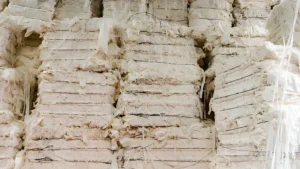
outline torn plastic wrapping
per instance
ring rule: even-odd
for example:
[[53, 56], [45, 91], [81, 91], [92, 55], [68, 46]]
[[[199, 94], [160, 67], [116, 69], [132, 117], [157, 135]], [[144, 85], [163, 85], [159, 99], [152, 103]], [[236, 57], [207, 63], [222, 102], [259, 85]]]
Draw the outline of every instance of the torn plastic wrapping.
[[[22, 148], [22, 138], [24, 133], [25, 125], [21, 120], [23, 120], [25, 114], [29, 114], [29, 110], [30, 102], [29, 100], [31, 96], [30, 89], [33, 79], [25, 66], [20, 66], [19, 63], [18, 53], [22, 42], [22, 38], [21, 34], [22, 28], [19, 27], [10, 20], [8, 19], [2, 19], [1, 22], [1, 27], [3, 36], [0, 36], [3, 38], [0, 50], [4, 52], [4, 57], [6, 52], [10, 54], [1, 59], [6, 60], [7, 64], [2, 66], [1, 67], [0, 84], [1, 82], [1, 103], [0, 114], [1, 118], [0, 122], [1, 128], [1, 134], [0, 140], [2, 147], [0, 154], [1, 162], [1, 166], [9, 169], [14, 168], [16, 164], [14, 160], [18, 150]], [[3, 157], [3, 153], [4, 154], [10, 155], [13, 151], [13, 154], [9, 157]], [[6, 151], [12, 151], [10, 152], [4, 152]]]
[[[220, 133], [219, 136], [220, 142], [221, 144], [218, 149], [218, 153], [220, 154], [219, 162], [221, 163], [218, 165], [222, 165], [222, 163], [226, 163], [227, 159], [231, 161], [231, 166], [242, 161], [239, 160], [245, 161], [247, 158], [250, 164], [257, 161], [261, 161], [265, 166], [266, 162], [268, 167], [271, 167], [271, 160], [268, 158], [266, 153], [268, 149], [268, 137], [272, 137], [274, 140], [274, 133], [270, 132], [270, 127], [275, 131], [277, 127], [276, 120], [271, 121], [278, 117], [272, 117], [270, 124], [266, 122], [258, 124], [253, 127], [249, 127], [239, 128], [234, 130], [230, 130]], [[294, 116], [290, 117], [295, 118], [295, 114], [290, 114], [292, 112], [297, 112], [298, 106], [294, 106], [286, 105], [282, 109], [277, 107], [275, 111], [271, 114], [277, 114], [282, 111], [282, 112], [287, 113]], [[290, 144], [290, 148], [296, 149], [296, 154], [295, 158], [290, 160], [290, 165], [295, 165], [294, 162], [298, 160], [298, 142], [293, 142]], [[296, 166], [291, 166], [292, 169]], [[297, 139], [296, 137], [292, 139]]]
[[[299, 115], [298, 110], [293, 110], [291, 105], [288, 108], [289, 113], [286, 113], [285, 108], [287, 100], [290, 99], [288, 92], [287, 81], [283, 87], [279, 85], [279, 79], [282, 73], [278, 71], [276, 78], [273, 102], [282, 110], [277, 113], [277, 118], [272, 122], [276, 125], [275, 129], [270, 128], [269, 132], [270, 134], [268, 140], [268, 156], [266, 166], [269, 166], [271, 168], [292, 168], [296, 167], [291, 164], [296, 157], [296, 152], [298, 151], [299, 141]], [[289, 14], [293, 16], [289, 21], [291, 25], [289, 34], [285, 34], [285, 32], [281, 32], [283, 36], [287, 35], [288, 39], [283, 44], [285, 50], [280, 54], [286, 57], [282, 57], [281, 62], [281, 68], [289, 71], [291, 66], [290, 61], [292, 57], [293, 40], [294, 32], [296, 29], [298, 14], [298, 10], [300, 6], [300, 1], [284, 1], [278, 6], [278, 10], [282, 10], [284, 6], [289, 5], [294, 7], [290, 8], [284, 8], [290, 10]], [[278, 94], [279, 89], [283, 91], [283, 95]], [[276, 15], [281, 14], [277, 11], [272, 14], [276, 16]], [[284, 76], [285, 81], [289, 79], [289, 77]], [[298, 100], [293, 104], [297, 104]], [[292, 93], [295, 94], [297, 95], [297, 93]]]
[[[295, 0], [293, 1], [284, 1], [279, 5], [276, 6], [272, 12], [272, 13], [268, 20], [267, 24], [267, 28], [268, 28], [270, 33], [269, 35], [269, 39], [272, 43], [280, 45], [285, 45], [287, 44], [290, 37], [290, 33], [293, 32], [294, 34], [293, 36], [294, 38], [298, 37], [296, 35], [298, 31], [299, 33], [299, 19], [296, 19], [296, 23], [294, 26], [295, 27], [293, 31], [292, 32], [293, 27], [294, 20], [293, 20], [295, 12], [299, 11], [298, 10], [296, 6], [296, 2]], [[294, 41], [293, 42], [293, 46], [298, 46], [298, 41], [296, 40]]]
[[105, 18], [100, 21], [99, 26], [100, 30], [98, 38], [98, 46], [99, 46], [102, 51], [103, 49], [103, 51], [106, 55], [108, 51], [109, 37], [110, 33], [112, 30], [114, 25], [112, 24], [114, 24], [113, 20], [107, 19], [106, 20]]
[[[27, 81], [26, 77], [27, 73], [22, 71], [21, 68], [13, 68], [17, 61], [16, 53], [17, 49], [21, 42], [20, 32], [21, 30], [14, 25], [11, 21], [3, 19], [1, 23], [1, 27], [3, 36], [2, 37], [4, 43], [0, 46], [2, 47], [1, 52], [4, 52], [4, 57], [6, 52], [10, 54], [5, 57], [1, 59], [5, 60], [9, 64], [1, 68], [1, 83], [2, 81], [1, 91], [10, 92], [13, 97], [11, 99], [11, 103], [13, 108], [11, 109], [13, 114], [20, 118], [24, 115], [25, 109], [25, 105], [27, 100], [25, 92], [27, 85]], [[4, 99], [3, 101], [5, 101], [5, 97]]]
[[[216, 163], [216, 168], [243, 168], [242, 165], [248, 165], [252, 168], [258, 168], [268, 163], [270, 158], [266, 158], [268, 147], [268, 140], [275, 139], [271, 135], [269, 130], [277, 130], [277, 124], [276, 120], [283, 110], [286, 114], [298, 110], [296, 105], [299, 101], [298, 80], [299, 69], [298, 66], [299, 62], [297, 49], [288, 48], [286, 54], [284, 45], [280, 46], [269, 43], [263, 44], [267, 35], [264, 26], [265, 20], [259, 19], [254, 19], [244, 20], [242, 18], [261, 17], [267, 13], [261, 9], [261, 16], [256, 16], [250, 11], [251, 7], [256, 9], [254, 2], [247, 2], [247, 5], [243, 4], [244, 10], [235, 10], [235, 12], [241, 12], [242, 16], [238, 22], [236, 27], [227, 33], [226, 31], [218, 30], [207, 39], [212, 44], [206, 43], [206, 49], [212, 49], [213, 60], [211, 69], [205, 74], [213, 76], [216, 71], [217, 76], [215, 80], [215, 96], [212, 102], [216, 118], [216, 127], [219, 132], [219, 143], [216, 161], [212, 161]], [[277, 105], [282, 102], [272, 98], [280, 98], [285, 95], [284, 108]], [[251, 65], [257, 65], [257, 62], [266, 63], [266, 65], [261, 67], [251, 68]], [[287, 60], [285, 63], [290, 65], [288, 69], [281, 67], [282, 60]], [[258, 24], [254, 27], [254, 32], [249, 28], [245, 29], [247, 25]], [[298, 145], [297, 141], [290, 144], [295, 150]], [[257, 44], [257, 39], [261, 39], [262, 44]], [[244, 132], [252, 128], [256, 129], [251, 132]], [[257, 46], [263, 46], [264, 49], [258, 50]], [[269, 153], [271, 156], [275, 154], [272, 149]], [[264, 2], [255, 4], [263, 6]], [[211, 48], [217, 45], [221, 46], [214, 49]], [[291, 56], [289, 61], [286, 56]], [[295, 141], [298, 137], [296, 133]], [[272, 167], [266, 165], [268, 169]], [[257, 161], [260, 165], [255, 164]], [[265, 73], [257, 73], [261, 71]], [[260, 126], [264, 123], [264, 127]]]
[[[7, 15], [4, 14], [0, 16], [0, 23], [2, 24], [4, 23], [8, 25], [10, 24], [9, 30], [14, 31], [15, 31], [15, 33], [19, 34], [23, 31], [25, 31], [25, 37], [27, 37], [34, 33], [43, 34], [41, 33], [45, 32], [46, 28], [48, 28], [52, 26], [52, 23], [39, 20], [30, 18], [27, 18], [23, 16], [19, 16]], [[16, 36], [19, 38], [22, 36]]]
[[25, 46], [23, 46], [19, 48], [16, 54], [17, 59], [16, 66], [17, 66], [19, 71], [22, 72], [22, 75], [24, 79], [24, 83], [27, 83], [28, 94], [32, 94], [33, 91], [28, 87], [30, 87], [33, 89], [36, 85], [37, 80], [36, 79], [36, 78], [39, 72], [38, 69], [39, 65], [40, 67], [41, 62], [39, 59], [39, 50], [35, 47]]
[[[215, 97], [211, 105], [215, 108], [216, 118], [216, 127], [219, 132], [219, 138], [220, 141], [218, 151], [217, 168], [241, 168], [242, 161], [246, 164], [251, 164], [251, 167], [258, 168], [258, 165], [252, 163], [260, 163], [260, 166], [264, 165], [268, 168], [294, 168], [296, 159], [295, 152], [298, 152], [298, 137], [299, 119], [297, 113], [299, 98], [298, 79], [299, 69], [298, 50], [282, 44], [282, 46], [266, 43], [263, 50], [257, 50], [257, 52], [249, 52], [247, 56], [243, 56], [242, 50], [234, 50], [222, 48], [215, 48], [212, 53], [216, 57], [214, 66], [218, 73], [217, 77], [215, 81], [216, 86]], [[269, 63], [258, 69], [250, 66], [261, 64], [262, 63]], [[232, 64], [224, 62], [226, 58], [230, 58], [232, 62], [237, 62], [241, 64]], [[246, 133], [251, 127], [254, 127], [253, 133]], [[261, 75], [260, 71], [266, 72]], [[291, 121], [295, 120], [290, 123], [286, 121]], [[260, 126], [264, 123], [264, 127]], [[285, 126], [280, 129], [283, 124]]]

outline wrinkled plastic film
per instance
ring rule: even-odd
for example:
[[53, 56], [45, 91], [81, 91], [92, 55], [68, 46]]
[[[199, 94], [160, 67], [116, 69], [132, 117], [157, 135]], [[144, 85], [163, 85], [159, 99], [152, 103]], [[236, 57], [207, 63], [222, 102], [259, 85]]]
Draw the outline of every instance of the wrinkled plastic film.
[[100, 28], [98, 39], [98, 45], [101, 51], [102, 50], [106, 55], [108, 51], [108, 45], [110, 38], [110, 33], [113, 27], [114, 22], [113, 21], [112, 19], [102, 18], [99, 23], [99, 30]]
[[[294, 32], [298, 15], [299, 5], [300, 7], [300, 1], [298, 0], [295, 3], [295, 7], [293, 22], [289, 36], [289, 37], [286, 43], [284, 36], [283, 39], [284, 49], [281, 55], [280, 64], [280, 68], [277, 72], [276, 81], [274, 86], [273, 103], [276, 108], [275, 115], [274, 113], [275, 119], [269, 122], [268, 142], [267, 153], [267, 162], [265, 166], [266, 169], [295, 169], [295, 165], [292, 164], [296, 158], [296, 152], [298, 151], [298, 147], [300, 138], [300, 115], [298, 107], [294, 108], [292, 106], [286, 105], [287, 93], [290, 95], [291, 93], [286, 90], [288, 83], [288, 76], [282, 76], [281, 74], [285, 72], [289, 72], [291, 57], [293, 50]], [[279, 85], [279, 78], [284, 78], [284, 86]], [[279, 94], [279, 91], [283, 91], [283, 95]], [[294, 95], [299, 96], [299, 93], [294, 93]], [[280, 22], [281, 29], [283, 21]]]

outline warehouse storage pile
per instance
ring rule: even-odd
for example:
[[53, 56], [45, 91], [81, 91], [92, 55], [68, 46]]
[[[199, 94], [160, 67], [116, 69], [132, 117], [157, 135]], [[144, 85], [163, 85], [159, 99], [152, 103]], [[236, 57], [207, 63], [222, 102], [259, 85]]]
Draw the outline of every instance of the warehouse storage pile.
[[300, 6], [300, 0], [290, 0], [279, 3], [279, 0], [76, 0], [0, 0], [0, 61], [1, 65], [0, 86], [1, 90], [0, 115], [0, 169], [51, 169], [55, 168], [72, 169], [180, 169], [251, 169], [297, 169], [299, 165], [299, 154], [298, 145], [300, 138], [298, 86], [300, 81], [299, 58], [299, 22], [297, 17]]
[[[100, 19], [92, 19], [90, 20], [76, 20], [71, 24], [66, 21], [58, 22], [50, 31], [45, 34], [41, 49], [40, 59], [42, 60], [42, 64], [40, 68], [38, 102], [32, 115], [26, 117], [27, 130], [25, 144], [26, 153], [24, 157], [24, 163], [23, 168], [51, 168], [55, 167], [72, 168], [110, 168], [112, 154], [110, 141], [108, 138], [108, 129], [113, 117], [114, 108], [113, 106], [116, 92], [117, 78], [112, 72], [112, 65], [113, 53], [107, 53], [106, 55], [101, 47], [101, 43], [114, 43], [111, 38], [112, 28], [107, 29], [107, 31], [98, 28], [104, 21]], [[108, 35], [108, 39], [98, 36], [102, 33]]]
[[197, 93], [203, 74], [203, 70], [197, 65], [197, 61], [205, 56], [202, 50], [194, 47], [194, 41], [183, 31], [173, 28], [174, 32], [167, 32], [172, 28], [158, 22], [148, 22], [143, 20], [133, 27], [127, 28], [124, 32], [125, 52], [123, 56], [125, 62], [122, 68], [123, 80], [121, 88], [121, 93], [117, 106], [121, 120], [126, 129], [125, 131], [121, 131], [120, 138], [120, 142], [124, 150], [124, 168], [132, 169], [145, 168], [174, 168], [179, 165], [183, 168], [208, 168], [210, 157], [213, 157], [213, 147], [212, 122], [200, 122], [203, 106]]

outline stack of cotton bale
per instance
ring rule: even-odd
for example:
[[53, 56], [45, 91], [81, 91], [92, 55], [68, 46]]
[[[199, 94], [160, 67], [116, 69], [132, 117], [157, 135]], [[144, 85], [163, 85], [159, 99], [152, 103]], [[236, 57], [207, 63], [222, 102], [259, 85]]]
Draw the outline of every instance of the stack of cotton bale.
[[188, 0], [149, 0], [149, 6], [148, 13], [152, 15], [154, 17], [160, 20], [168, 22], [171, 24], [182, 25], [188, 26]]
[[212, 49], [212, 50], [209, 54], [210, 62], [210, 66], [208, 70], [207, 69], [206, 74], [209, 80], [213, 79], [213, 78], [219, 74], [230, 70], [231, 69], [238, 67], [250, 58], [248, 56], [254, 55], [254, 53], [258, 47], [263, 46], [265, 42], [265, 39], [261, 38], [250, 39], [248, 38], [230, 36], [225, 38], [221, 37], [222, 40], [218, 41], [212, 41], [217, 43], [219, 44], [213, 44], [213, 45], [208, 42], [207, 42], [205, 47]]
[[7, 15], [18, 16], [23, 16], [26, 18], [34, 19], [44, 21], [51, 21], [54, 15], [55, 10], [55, 6], [57, 2], [57, 0], [48, 0], [44, 1], [38, 0], [10, 0], [9, 3], [8, 7], [6, 7], [3, 13]]
[[23, 80], [23, 74], [17, 68], [13, 67], [15, 60], [15, 55], [16, 49], [19, 43], [19, 33], [14, 24], [2, 23], [0, 26], [0, 57], [1, 55], [0, 64], [0, 88], [1, 92], [0, 113], [0, 168], [7, 169], [13, 169], [15, 164], [15, 157], [17, 153], [22, 146], [22, 137], [24, 130], [24, 124], [19, 120], [22, 120], [24, 116], [25, 107], [24, 103], [26, 102], [25, 98]]
[[278, 3], [278, 0], [264, 0], [266, 1], [260, 0], [236, 0], [234, 4], [234, 8], [233, 15], [234, 13], [235, 22], [234, 26], [237, 27], [241, 27], [239, 28], [250, 33], [263, 34], [263, 32], [266, 32], [266, 28], [265, 28], [268, 17], [270, 14], [272, 7]]
[[125, 24], [137, 18], [142, 18], [146, 17], [147, 7], [147, 1], [145, 0], [130, 0], [126, 1], [122, 0], [103, 0], [103, 17], [107, 18], [111, 18], [121, 23]]
[[62, 20], [68, 18], [73, 18], [77, 17], [83, 19], [88, 19], [94, 17], [99, 17], [101, 12], [101, 1], [103, 0], [75, 0], [77, 1], [69, 0], [60, 0], [57, 5], [56, 9], [55, 10], [55, 19], [60, 20]]
[[[221, 68], [225, 61], [229, 63], [228, 59], [232, 59], [232, 57], [227, 54], [240, 55], [238, 56], [233, 56], [239, 58], [249, 54], [251, 48], [262, 46], [266, 40], [268, 33], [266, 27], [266, 23], [271, 11], [271, 7], [275, 5], [277, 1], [273, 0], [264, 1], [256, 0], [246, 1], [242, 0], [238, 0], [234, 2], [234, 9], [233, 11], [235, 20], [232, 28], [226, 30], [214, 27], [212, 30], [208, 30], [210, 34], [208, 36], [208, 41], [205, 46], [206, 49], [210, 51], [212, 50], [212, 62], [215, 66], [211, 67]], [[237, 63], [231, 62], [233, 66], [238, 66], [241, 62]], [[220, 55], [227, 55], [225, 57]], [[227, 68], [223, 70], [225, 72]]]
[[220, 28], [216, 25], [206, 30], [207, 37], [207, 41], [205, 45], [206, 50], [211, 51], [211, 62], [210, 71], [207, 72], [209, 76], [213, 76], [217, 68], [221, 72], [222, 72], [233, 68], [240, 65], [252, 52], [255, 48], [263, 45], [266, 40], [268, 33], [266, 26], [267, 19], [271, 11], [271, 7], [275, 5], [277, 1], [273, 0], [264, 1], [256, 0], [246, 1], [242, 0], [238, 0], [234, 2], [234, 8], [233, 12], [235, 21], [233, 23], [233, 27], [228, 29], [224, 29]]
[[256, 46], [261, 46], [263, 41], [265, 41], [268, 35], [268, 31], [266, 28], [266, 24], [273, 7], [278, 3], [278, 0], [269, 0], [265, 1], [259, 0], [238, 0], [234, 2], [234, 8], [233, 13], [235, 21], [233, 25], [234, 25], [230, 32], [230, 36], [237, 38], [241, 42], [243, 42], [245, 46], [251, 47]]
[[[281, 62], [289, 62], [284, 52], [285, 50], [283, 46], [276, 46], [267, 42], [265, 46], [258, 48], [256, 53], [238, 67], [222, 73], [218, 74], [215, 79], [215, 86], [214, 97], [212, 103], [212, 108], [215, 113], [215, 126], [218, 133], [218, 145], [216, 163], [216, 168], [221, 169], [244, 168], [244, 166], [251, 166], [251, 169], [258, 169], [265, 164], [267, 147], [272, 145], [267, 143], [275, 142], [277, 115], [284, 114], [290, 114], [290, 122], [294, 124], [292, 118], [298, 119], [297, 110], [299, 108], [299, 100], [298, 96], [300, 80], [297, 55], [298, 51], [294, 50], [287, 70], [285, 66], [282, 66]], [[295, 138], [290, 135], [284, 138], [291, 138], [291, 148], [293, 143], [298, 143], [298, 137]], [[285, 97], [282, 103], [283, 91], [285, 92]], [[283, 145], [286, 143], [282, 142], [274, 145]], [[295, 132], [293, 127], [289, 132]], [[285, 134], [289, 135], [285, 132], [287, 127], [283, 129]]]
[[[123, 167], [127, 169], [149, 168], [176, 168], [178, 165], [184, 168], [208, 168], [210, 157], [212, 157], [214, 144], [212, 134], [212, 124], [207, 124], [199, 121], [202, 116], [202, 104], [198, 95], [200, 83], [203, 76], [203, 70], [198, 66], [197, 61], [205, 56], [203, 52], [200, 48], [194, 48], [194, 41], [179, 28], [167, 27], [168, 23], [140, 21], [138, 26], [127, 28], [123, 37], [125, 44], [125, 51], [123, 58], [126, 63], [122, 71], [123, 81], [117, 107], [119, 114], [119, 124], [122, 123], [126, 130], [120, 134], [120, 142], [124, 150], [123, 158], [125, 162]], [[184, 134], [187, 131], [188, 135]]]
[[[259, 9], [264, 6], [271, 10], [271, 6], [268, 2], [254, 1], [235, 1], [234, 14], [236, 21], [233, 27], [225, 31], [219, 28], [212, 29], [214, 33], [207, 36], [208, 40], [204, 47], [211, 52], [210, 54], [211, 60], [210, 67], [206, 74], [208, 77], [207, 83], [211, 81], [215, 75], [215, 79], [210, 83], [214, 83], [214, 95], [212, 101], [212, 110], [215, 114], [215, 122], [219, 144], [216, 161], [218, 169], [246, 166], [253, 166], [252, 161], [264, 159], [264, 156], [252, 160], [253, 155], [259, 155], [265, 152], [266, 141], [267, 137], [266, 133], [268, 128], [266, 123], [270, 117], [270, 113], [273, 107], [267, 104], [273, 100], [264, 100], [264, 94], [270, 91], [268, 78], [274, 76], [273, 65], [273, 61], [269, 60], [268, 56], [264, 57], [268, 51], [265, 46], [259, 51], [260, 47], [264, 45], [267, 35], [267, 31], [264, 25], [268, 15], [265, 14], [263, 19], [256, 15], [260, 13], [269, 12], [265, 8]], [[264, 24], [257, 24], [254, 22], [259, 22]], [[252, 13], [252, 9], [257, 12]]]
[[[210, 60], [210, 67], [206, 72], [207, 78], [207, 83], [213, 80], [214, 77], [218, 75], [236, 68], [241, 67], [242, 64], [250, 60], [252, 56], [256, 57], [257, 53], [257, 48], [264, 45], [268, 32], [265, 27], [266, 20], [271, 10], [271, 6], [275, 4], [275, 2], [269, 1], [249, 1], [245, 2], [241, 0], [235, 2], [234, 13], [237, 24], [233, 27], [227, 30], [224, 30], [217, 26], [212, 27], [206, 30], [207, 34], [207, 41], [205, 45], [206, 50], [211, 51], [209, 56]], [[258, 19], [261, 23], [264, 22], [264, 24], [250, 24], [251, 23], [257, 21]], [[249, 24], [240, 24], [243, 23], [249, 23]]]
[[226, 29], [231, 26], [233, 21], [233, 17], [231, 13], [233, 9], [233, 0], [190, 0], [189, 19], [189, 26], [199, 31], [204, 31], [208, 28], [214, 25], [218, 25], [224, 29]]
[[[238, 67], [250, 58], [251, 55], [255, 55], [256, 48], [263, 45], [266, 40], [268, 33], [267, 29], [265, 27], [266, 20], [271, 11], [271, 6], [276, 2], [268, 1], [250, 1], [244, 2], [243, 0], [239, 0], [234, 2], [234, 17], [235, 21], [231, 23], [235, 26], [230, 28], [225, 29], [217, 25], [214, 25], [204, 31], [205, 36], [207, 41], [204, 46], [205, 50], [210, 51], [208, 58], [209, 62], [209, 68], [206, 72], [207, 78], [207, 86], [211, 87], [206, 87], [207, 95], [210, 95], [213, 91], [214, 87], [213, 83], [213, 78], [220, 73], [225, 72], [236, 67]], [[262, 23], [264, 24], [255, 24], [256, 21]]]
[[252, 58], [250, 57], [256, 55], [256, 48], [264, 45], [265, 41], [265, 37], [250, 37], [252, 38], [244, 37], [234, 33], [237, 33], [235, 28], [230, 28], [224, 32], [219, 26], [214, 26], [205, 31], [207, 32], [215, 32], [212, 34], [206, 34], [207, 40], [204, 47], [207, 51], [211, 51], [208, 56], [209, 63], [209, 67], [206, 71], [206, 82], [207, 86], [211, 86], [206, 91], [214, 92], [213, 91], [215, 85], [208, 85], [214, 82], [214, 77], [217, 77], [218, 75], [231, 70], [232, 69], [239, 67], [245, 62]]
[[[89, 20], [74, 20], [71, 25], [68, 21], [57, 22], [52, 29], [44, 35], [44, 39], [42, 44], [40, 57], [42, 64], [40, 68], [41, 72], [39, 76], [39, 87], [37, 104], [31, 115], [26, 117], [25, 121], [27, 125], [26, 133], [24, 162], [23, 167], [27, 169], [50, 168], [78, 169], [87, 168], [93, 169], [100, 168], [111, 168], [112, 155], [111, 146], [111, 142], [107, 137], [109, 133], [108, 129], [113, 118], [114, 106], [113, 106], [116, 94], [117, 78], [112, 72], [112, 60], [114, 55], [110, 50], [114, 43], [110, 37], [113, 31], [112, 26], [107, 24], [104, 19], [93, 19]], [[104, 25], [100, 30], [99, 25]], [[108, 44], [108, 50], [105, 48]]]

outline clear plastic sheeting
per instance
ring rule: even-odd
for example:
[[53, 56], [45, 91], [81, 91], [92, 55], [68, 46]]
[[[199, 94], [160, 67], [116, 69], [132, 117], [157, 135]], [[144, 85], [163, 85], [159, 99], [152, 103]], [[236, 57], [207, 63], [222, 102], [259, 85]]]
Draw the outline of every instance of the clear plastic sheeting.
[[[289, 165], [294, 165], [297, 160], [299, 137], [297, 128], [299, 128], [297, 111], [299, 99], [298, 95], [299, 91], [299, 62], [297, 50], [292, 50], [289, 59], [284, 54], [285, 46], [277, 46], [267, 42], [266, 45], [258, 50], [256, 55], [254, 51], [241, 61], [239, 66], [233, 67], [229, 63], [225, 71], [219, 70], [214, 80], [215, 86], [214, 96], [211, 103], [216, 119], [216, 128], [218, 132], [218, 141], [219, 139], [216, 161], [216, 168], [238, 168], [243, 164], [247, 164], [254, 168], [260, 168], [262, 164], [266, 164], [265, 168], [293, 168]], [[282, 124], [283, 125], [282, 134], [278, 135], [276, 133]], [[283, 118], [288, 121], [282, 121], [283, 123], [278, 122]], [[283, 59], [287, 61], [287, 64], [282, 64]], [[291, 159], [287, 160], [287, 152]], [[287, 70], [283, 65], [289, 65]], [[284, 97], [284, 102], [280, 101]]]
[[[295, 23], [295, 28], [293, 29], [294, 22], [293, 18], [295, 17], [295, 12], [299, 11], [298, 10], [295, 5], [296, 1], [294, 0], [290, 0], [292, 1], [284, 1], [279, 5], [275, 7], [272, 13], [272, 14], [268, 20], [267, 27], [270, 33], [269, 35], [269, 39], [272, 43], [280, 45], [287, 45], [291, 32], [293, 32], [293, 38], [296, 39], [299, 37], [299, 30], [300, 32], [299, 23], [299, 18], [296, 19]], [[294, 40], [293, 42], [293, 46], [297, 47], [299, 46], [299, 42], [298, 40]]]
[[[294, 33], [297, 29], [298, 12], [300, 7], [300, 1], [296, 0], [292, 1], [284, 1], [275, 9], [270, 18], [274, 19], [273, 21], [269, 20], [269, 24], [278, 22], [279, 31], [276, 33], [281, 34], [282, 38], [281, 44], [284, 45], [284, 50], [277, 55], [282, 55], [280, 62], [280, 68], [285, 71], [278, 71], [277, 74], [275, 84], [274, 83], [275, 88], [273, 96], [273, 102], [279, 111], [275, 112], [276, 118], [270, 122], [269, 127], [268, 135], [267, 160], [266, 167], [273, 169], [293, 169], [298, 168], [297, 163], [297, 156], [300, 137], [299, 133], [300, 129], [300, 119], [299, 108], [296, 107], [299, 103], [298, 99], [299, 92], [289, 92], [289, 76], [282, 76], [282, 73], [290, 72], [293, 65], [291, 62], [292, 58], [295, 54], [293, 49], [294, 41], [299, 41], [294, 38]], [[290, 11], [285, 14], [292, 16], [290, 18], [286, 18], [282, 12], [283, 10]], [[295, 66], [299, 66], [299, 59], [300, 55], [297, 53], [296, 55], [298, 62]], [[280, 85], [280, 78], [284, 78], [284, 86]], [[288, 23], [290, 27], [287, 30], [281, 29], [286, 27]], [[293, 85], [297, 85], [300, 81], [295, 80]], [[288, 101], [292, 98], [296, 98], [292, 101]]]

